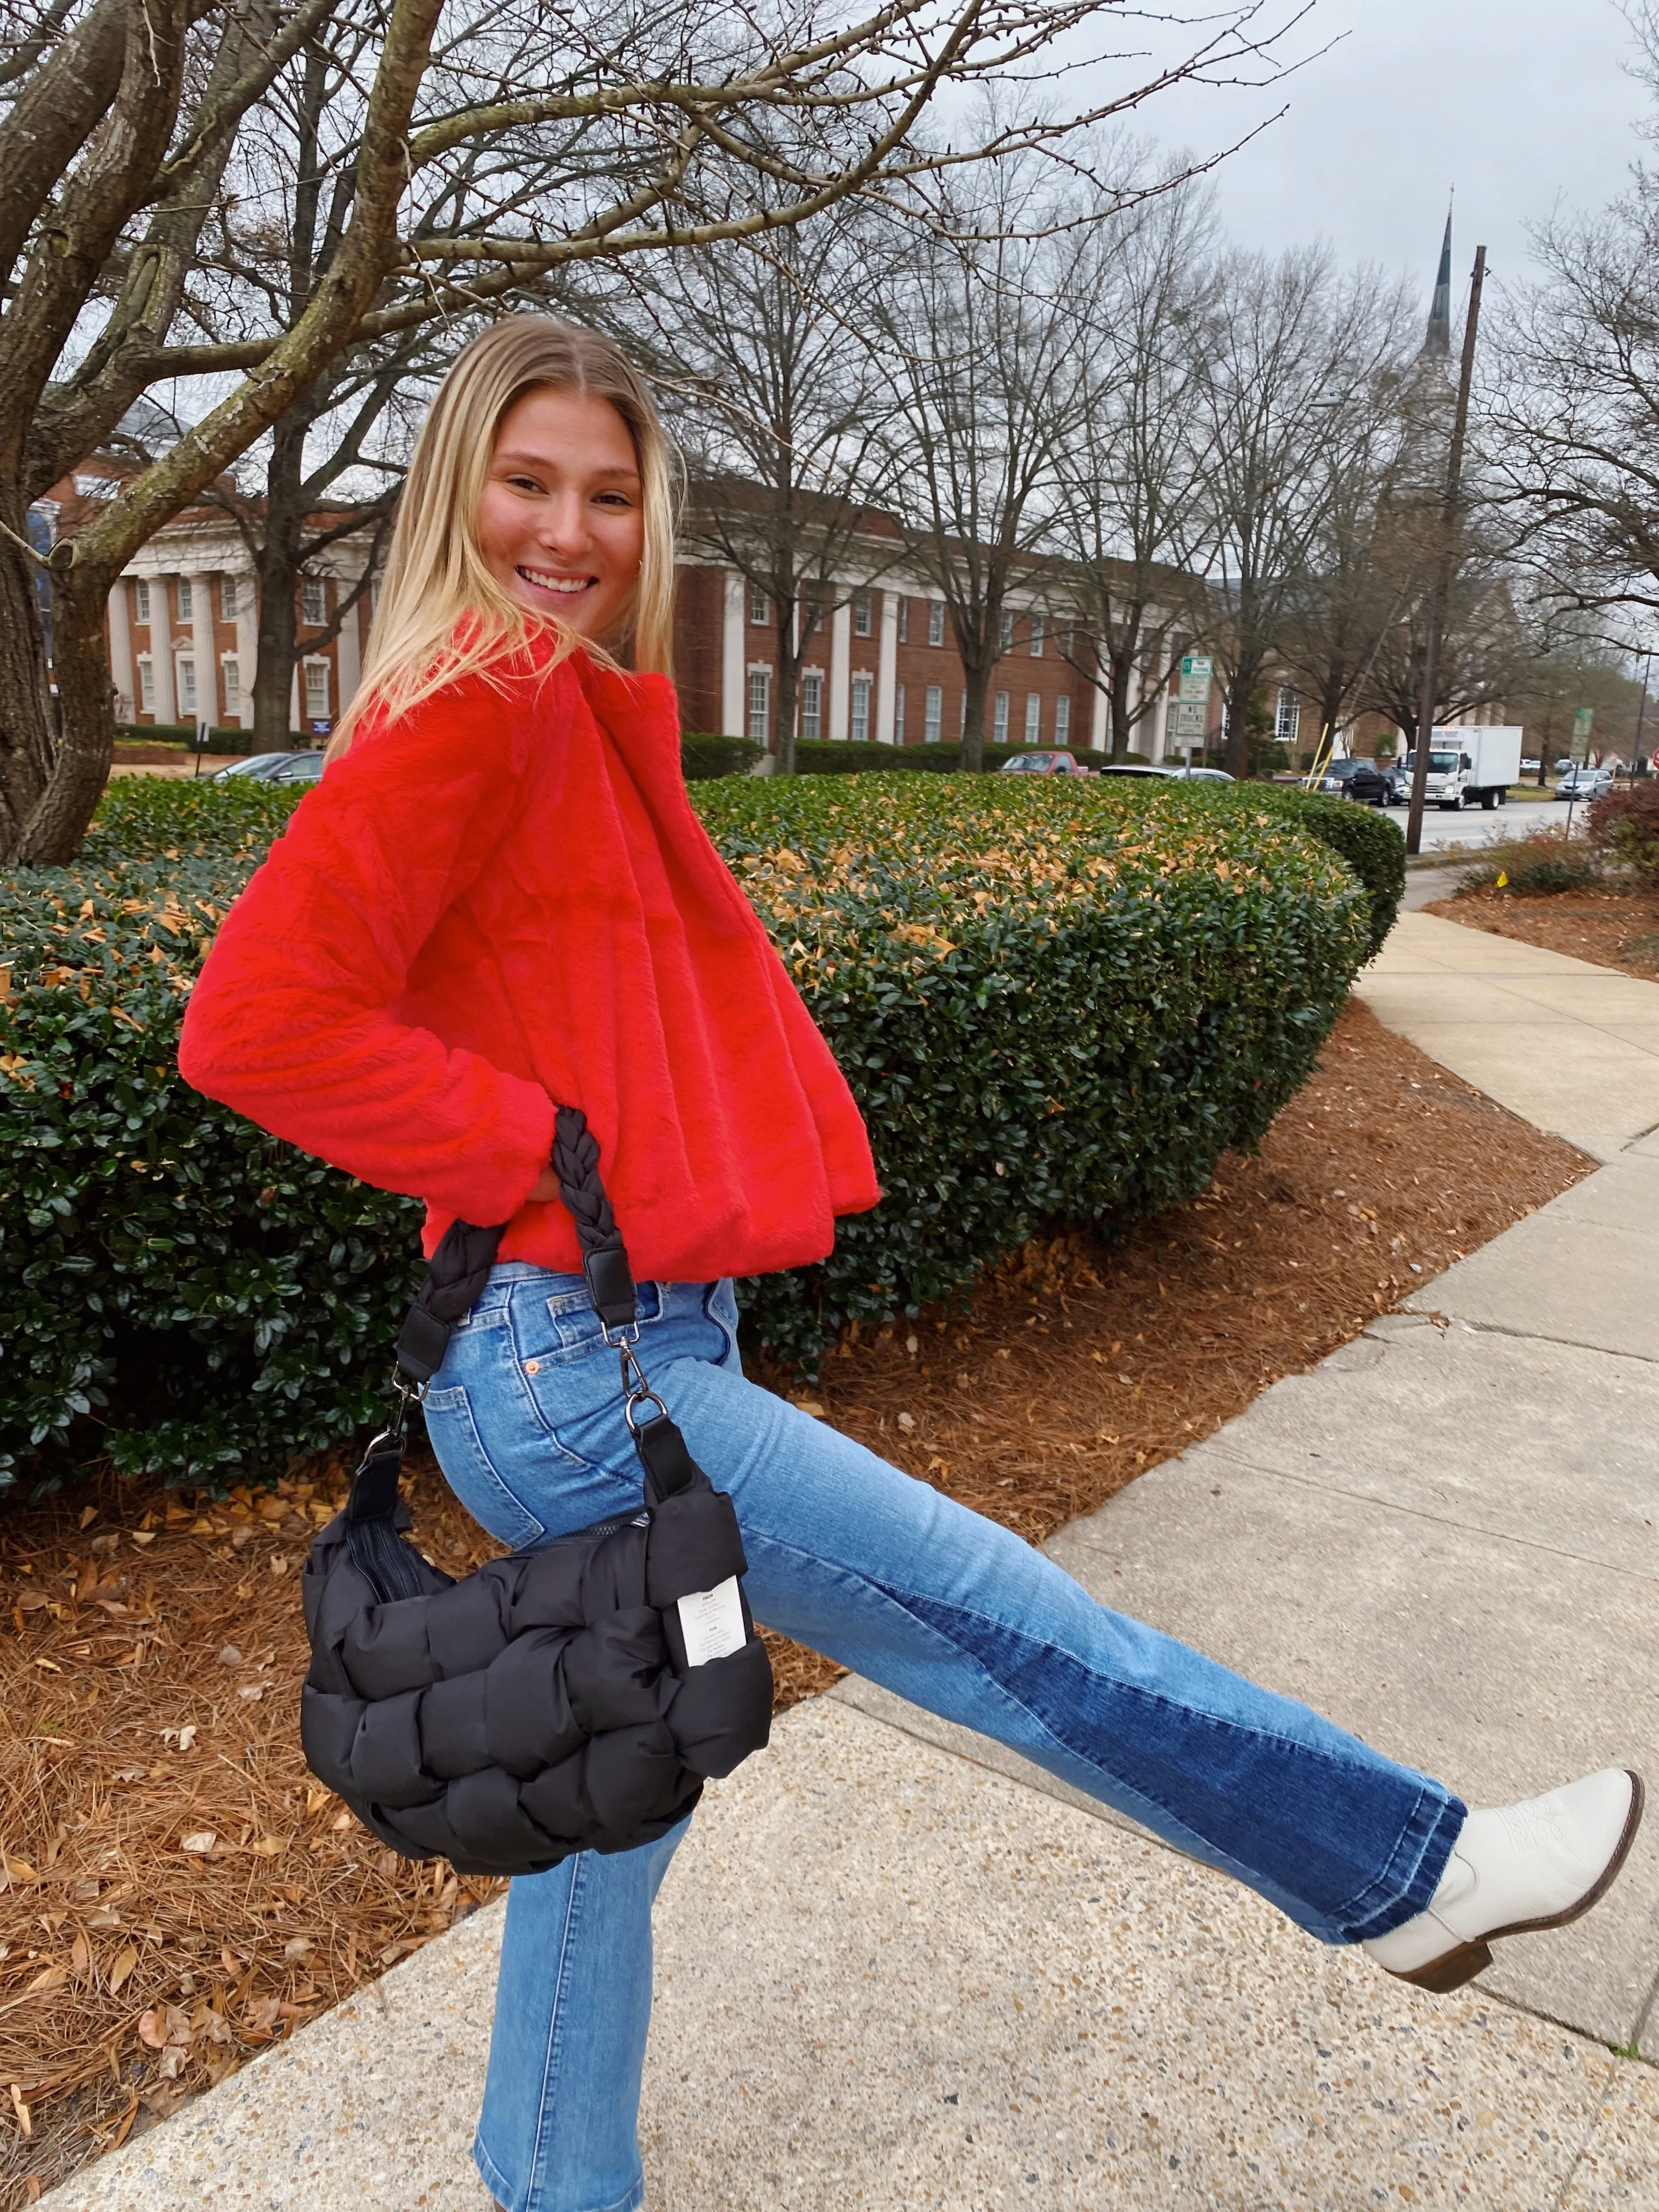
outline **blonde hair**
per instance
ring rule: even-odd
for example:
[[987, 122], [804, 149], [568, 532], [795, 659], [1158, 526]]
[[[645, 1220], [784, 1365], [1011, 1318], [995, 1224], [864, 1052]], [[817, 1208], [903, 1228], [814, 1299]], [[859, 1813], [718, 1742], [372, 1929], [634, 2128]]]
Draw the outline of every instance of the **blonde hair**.
[[592, 641], [582, 641], [554, 617], [536, 616], [514, 601], [487, 569], [477, 538], [477, 515], [495, 439], [507, 410], [532, 389], [550, 387], [603, 398], [614, 407], [630, 431], [641, 479], [644, 543], [640, 572], [626, 615], [636, 668], [671, 674], [678, 459], [656, 416], [643, 380], [611, 340], [589, 331], [538, 315], [503, 318], [467, 346], [450, 367], [422, 426], [402, 493], [359, 689], [343, 712], [326, 750], [330, 760], [345, 750], [368, 714], [397, 719], [453, 681], [491, 668], [547, 629], [558, 639], [555, 665], [580, 642], [600, 660], [610, 659]]

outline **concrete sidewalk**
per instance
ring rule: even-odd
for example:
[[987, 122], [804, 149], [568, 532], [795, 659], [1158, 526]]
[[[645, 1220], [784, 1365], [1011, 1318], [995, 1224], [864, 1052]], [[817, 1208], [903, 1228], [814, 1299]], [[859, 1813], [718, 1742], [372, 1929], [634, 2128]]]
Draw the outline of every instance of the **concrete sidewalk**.
[[[712, 1792], [665, 1885], [659, 1916], [659, 2001], [644, 2105], [651, 2212], [1158, 2206], [1179, 2212], [1398, 2204], [1583, 2212], [1659, 2204], [1659, 2073], [1612, 2045], [1659, 2061], [1659, 1818], [1608, 1900], [1575, 1930], [1504, 1944], [1486, 1986], [1436, 2000], [1310, 1942], [1259, 1902], [979, 1740], [852, 1681], [785, 1717], [770, 1750]], [[1204, 1444], [1148, 1474], [1049, 1547], [1098, 1596], [1321, 1708], [1480, 1802], [1504, 1801], [1603, 1762], [1645, 1765], [1659, 1784], [1659, 1015], [1605, 988], [1628, 979], [1411, 915], [1362, 987], [1379, 1015], [1540, 1126], [1590, 1134], [1609, 1165], [1455, 1268], [1308, 1375], [1287, 1378]], [[490, 1910], [45, 2201], [58, 2212], [215, 2207], [484, 2209], [465, 2154], [482, 2081], [499, 1911]]]

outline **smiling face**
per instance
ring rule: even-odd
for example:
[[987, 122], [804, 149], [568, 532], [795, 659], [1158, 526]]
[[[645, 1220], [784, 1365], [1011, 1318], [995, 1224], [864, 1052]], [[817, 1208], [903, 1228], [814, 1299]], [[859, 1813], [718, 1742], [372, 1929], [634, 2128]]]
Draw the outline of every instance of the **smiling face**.
[[478, 547], [489, 573], [514, 601], [538, 614], [553, 615], [583, 637], [601, 639], [617, 626], [638, 578], [644, 543], [642, 488], [633, 439], [622, 416], [609, 401], [578, 391], [539, 386], [515, 402], [501, 417], [476, 519]]

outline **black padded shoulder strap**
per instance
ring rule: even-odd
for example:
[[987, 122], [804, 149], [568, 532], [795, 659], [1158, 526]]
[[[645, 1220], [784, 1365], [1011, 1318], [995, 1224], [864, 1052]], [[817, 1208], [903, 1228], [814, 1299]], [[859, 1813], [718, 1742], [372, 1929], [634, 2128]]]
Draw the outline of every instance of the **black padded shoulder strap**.
[[[636, 1317], [635, 1288], [628, 1256], [599, 1174], [599, 1147], [580, 1109], [562, 1106], [556, 1109], [552, 1162], [564, 1201], [574, 1221], [590, 1299], [609, 1328], [630, 1325]], [[456, 1219], [444, 1234], [401, 1328], [395, 1347], [399, 1374], [414, 1383], [428, 1382], [441, 1365], [452, 1331], [477, 1302], [493, 1267], [506, 1225], [480, 1226]]]

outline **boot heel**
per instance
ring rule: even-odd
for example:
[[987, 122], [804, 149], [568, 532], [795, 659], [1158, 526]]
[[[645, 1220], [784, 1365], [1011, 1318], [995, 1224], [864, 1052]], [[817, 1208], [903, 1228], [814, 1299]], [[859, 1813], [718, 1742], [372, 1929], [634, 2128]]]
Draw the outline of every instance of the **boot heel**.
[[1493, 1963], [1490, 1944], [1483, 1939], [1459, 1947], [1421, 1967], [1398, 1977], [1436, 1994], [1449, 1993], [1465, 1985]]

